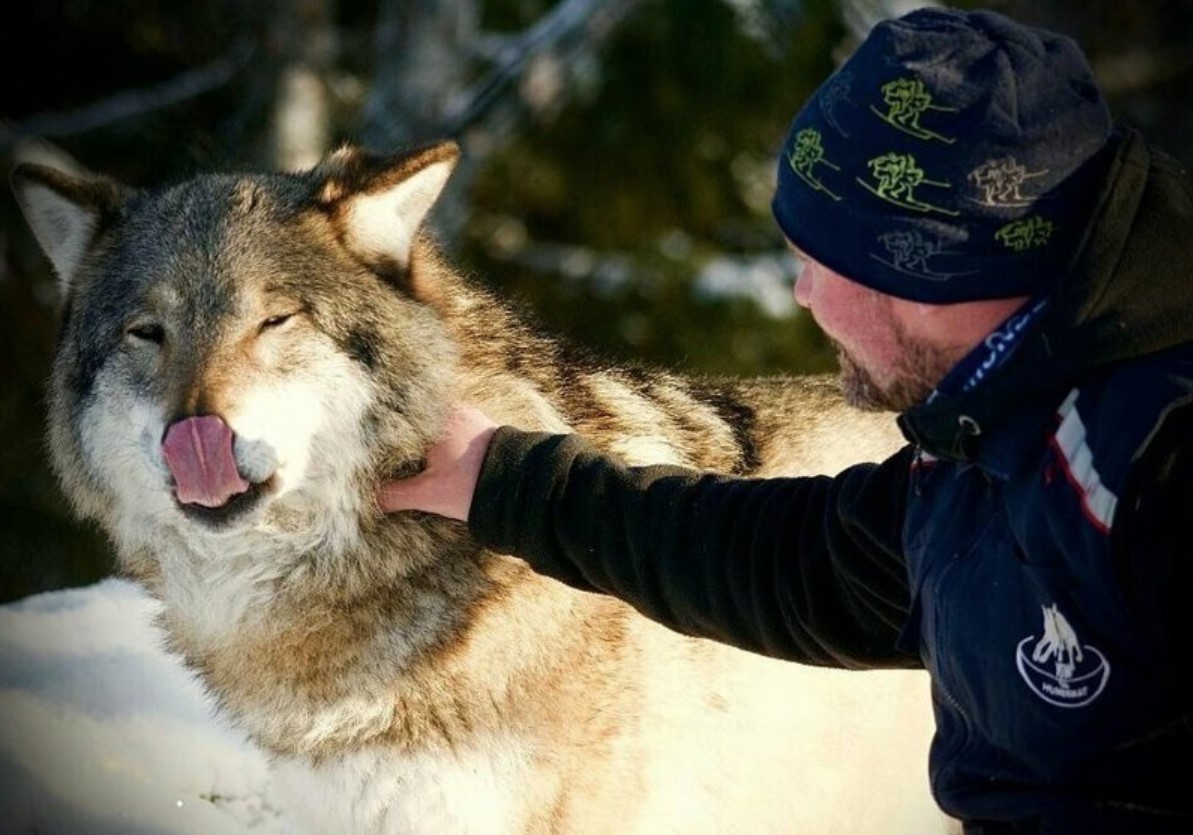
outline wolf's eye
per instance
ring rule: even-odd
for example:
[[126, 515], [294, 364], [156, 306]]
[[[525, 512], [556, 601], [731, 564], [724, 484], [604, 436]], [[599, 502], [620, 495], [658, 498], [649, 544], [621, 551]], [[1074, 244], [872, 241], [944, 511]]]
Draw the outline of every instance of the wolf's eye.
[[148, 342], [159, 345], [163, 343], [165, 334], [163, 326], [152, 323], [146, 323], [132, 326], [127, 329], [126, 333], [130, 336], [138, 340]]
[[259, 328], [262, 332], [270, 329], [279, 327], [294, 317], [297, 314], [295, 312], [272, 316], [262, 321]]

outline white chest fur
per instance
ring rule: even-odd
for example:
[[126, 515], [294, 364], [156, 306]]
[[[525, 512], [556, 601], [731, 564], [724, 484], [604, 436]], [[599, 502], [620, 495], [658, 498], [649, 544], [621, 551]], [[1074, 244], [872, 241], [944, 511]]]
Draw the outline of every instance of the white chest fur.
[[527, 793], [519, 793], [517, 787], [527, 785], [527, 768], [522, 746], [510, 738], [492, 738], [482, 745], [460, 751], [409, 755], [382, 748], [354, 753], [315, 765], [300, 760], [284, 759], [275, 763], [279, 795], [286, 800], [288, 831], [295, 833], [368, 833], [378, 835], [491, 835], [518, 831], [526, 813]]

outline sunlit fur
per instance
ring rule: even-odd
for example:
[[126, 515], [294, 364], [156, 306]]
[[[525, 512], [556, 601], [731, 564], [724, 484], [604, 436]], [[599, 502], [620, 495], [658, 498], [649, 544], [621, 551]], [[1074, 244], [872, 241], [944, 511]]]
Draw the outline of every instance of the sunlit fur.
[[[475, 546], [462, 526], [420, 514], [380, 515], [372, 491], [384, 477], [416, 471], [451, 402], [473, 401], [501, 420], [530, 428], [581, 431], [604, 449], [637, 463], [671, 462], [747, 476], [833, 471], [852, 461], [884, 456], [899, 444], [890, 417], [847, 410], [831, 381], [819, 378], [704, 380], [598, 362], [527, 326], [515, 312], [448, 266], [422, 227], [457, 157], [454, 145], [440, 144], [386, 158], [345, 147], [305, 174], [205, 175], [145, 192], [29, 166], [15, 172], [18, 199], [62, 279], [64, 319], [49, 392], [48, 437], [57, 476], [79, 515], [97, 520], [112, 539], [123, 572], [144, 584], [164, 605], [160, 624], [170, 648], [199, 676], [224, 713], [274, 756], [279, 778], [295, 785], [291, 825], [314, 832], [489, 833], [929, 833], [947, 825], [928, 798], [925, 765], [930, 726], [926, 679], [920, 673], [843, 673], [783, 664], [668, 632], [613, 599], [576, 592]], [[202, 414], [219, 415], [235, 434], [234, 456], [241, 475], [257, 484], [238, 515], [183, 508], [175, 501], [161, 443], [171, 421]]]

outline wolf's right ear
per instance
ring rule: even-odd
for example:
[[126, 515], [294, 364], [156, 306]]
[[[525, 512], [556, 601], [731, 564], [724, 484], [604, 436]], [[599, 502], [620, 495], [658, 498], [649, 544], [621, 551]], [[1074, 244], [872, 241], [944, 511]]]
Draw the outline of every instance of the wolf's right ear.
[[459, 158], [459, 149], [454, 142], [446, 141], [433, 144], [409, 153], [395, 156], [375, 156], [347, 146], [330, 155], [312, 174], [321, 182], [318, 201], [336, 217], [343, 240], [366, 263], [389, 263], [405, 270], [409, 265], [414, 244], [426, 216], [439, 197]]
[[12, 187], [17, 201], [37, 241], [52, 263], [59, 279], [60, 290], [64, 298], [68, 295], [84, 257], [103, 216], [114, 209], [121, 199], [121, 187], [113, 181], [102, 179], [81, 179], [47, 166], [26, 163], [18, 166], [11, 175]]

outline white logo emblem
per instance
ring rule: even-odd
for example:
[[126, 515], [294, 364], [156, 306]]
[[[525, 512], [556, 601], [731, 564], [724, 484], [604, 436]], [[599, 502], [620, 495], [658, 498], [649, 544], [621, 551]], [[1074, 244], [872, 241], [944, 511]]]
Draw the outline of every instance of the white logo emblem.
[[1018, 643], [1016, 654], [1017, 668], [1029, 687], [1046, 702], [1060, 707], [1073, 708], [1088, 705], [1102, 692], [1110, 675], [1110, 665], [1102, 653], [1090, 645], [1082, 645], [1070, 624], [1054, 605], [1042, 608], [1044, 625], [1042, 637], [1029, 636]]

